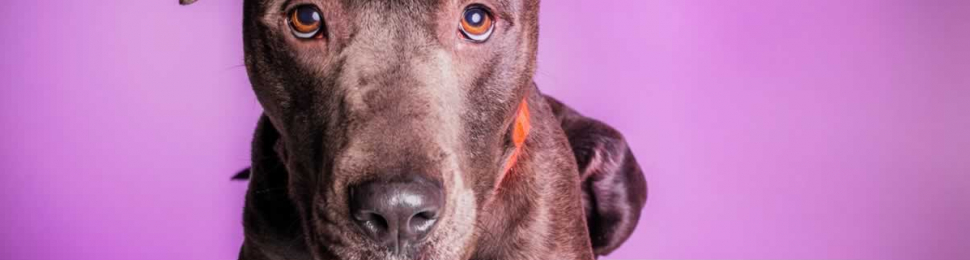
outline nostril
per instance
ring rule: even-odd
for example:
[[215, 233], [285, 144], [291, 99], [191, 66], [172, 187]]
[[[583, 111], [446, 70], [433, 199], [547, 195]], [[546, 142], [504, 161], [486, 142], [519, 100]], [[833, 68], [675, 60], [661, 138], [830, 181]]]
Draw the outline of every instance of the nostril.
[[355, 220], [372, 236], [377, 237], [382, 233], [387, 231], [389, 227], [388, 222], [384, 217], [377, 213], [372, 211], [362, 211], [355, 214], [354, 215]]
[[435, 210], [426, 210], [428, 211], [423, 211], [416, 214], [415, 215], [414, 217], [420, 218], [428, 220], [432, 220], [437, 219], [437, 211]]
[[418, 237], [423, 237], [423, 233], [424, 234], [433, 227], [437, 220], [438, 216], [436, 210], [432, 211], [429, 210], [420, 212], [411, 217], [408, 226], [411, 231], [410, 233], [418, 234]]

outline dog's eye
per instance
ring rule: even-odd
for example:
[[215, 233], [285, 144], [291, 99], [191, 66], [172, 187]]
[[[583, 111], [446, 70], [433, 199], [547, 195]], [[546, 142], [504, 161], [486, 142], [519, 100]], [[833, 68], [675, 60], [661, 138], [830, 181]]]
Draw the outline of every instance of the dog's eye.
[[319, 33], [323, 30], [324, 25], [321, 13], [316, 7], [309, 5], [301, 5], [292, 10], [287, 19], [293, 33], [296, 37], [304, 39], [315, 38], [322, 38], [322, 33]]
[[476, 42], [484, 42], [489, 38], [493, 30], [493, 18], [491, 12], [483, 6], [479, 5], [473, 5], [465, 9], [461, 18], [460, 29], [461, 33], [467, 38]]

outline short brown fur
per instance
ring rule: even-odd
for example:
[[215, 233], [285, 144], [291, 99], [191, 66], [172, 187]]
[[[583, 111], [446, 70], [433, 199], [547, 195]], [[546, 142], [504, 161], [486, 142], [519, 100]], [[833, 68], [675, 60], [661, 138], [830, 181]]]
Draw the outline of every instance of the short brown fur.
[[[616, 249], [632, 232], [647, 196], [642, 174], [620, 134], [608, 126], [583, 116], [542, 95], [533, 83], [538, 37], [538, 0], [484, 0], [473, 3], [487, 6], [496, 17], [494, 36], [480, 44], [466, 40], [456, 31], [461, 11], [473, 2], [461, 0], [246, 0], [244, 6], [244, 36], [245, 62], [254, 91], [264, 110], [253, 141], [251, 179], [244, 214], [245, 238], [239, 259], [592, 259]], [[415, 174], [442, 183], [447, 197], [441, 219], [427, 239], [413, 250], [398, 254], [369, 242], [349, 220], [348, 187], [367, 181], [398, 178]], [[299, 5], [314, 5], [322, 12], [326, 25], [322, 39], [306, 40], [293, 37], [286, 24], [287, 12]], [[517, 108], [525, 100], [529, 110], [530, 132], [514, 165], [508, 173], [502, 171], [513, 148], [510, 135]]]

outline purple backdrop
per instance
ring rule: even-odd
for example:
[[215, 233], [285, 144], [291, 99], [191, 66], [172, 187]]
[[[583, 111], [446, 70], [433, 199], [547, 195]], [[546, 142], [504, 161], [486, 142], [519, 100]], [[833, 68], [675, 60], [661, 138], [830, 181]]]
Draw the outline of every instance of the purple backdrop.
[[[719, 1], [555, 0], [543, 4], [539, 86], [587, 114], [606, 121], [625, 132], [650, 182], [650, 197], [638, 231], [612, 258], [808, 259], [970, 259], [970, 33], [970, 1], [901, 0], [893, 1]], [[240, 215], [245, 184], [228, 181], [228, 176], [247, 165], [250, 135], [260, 110], [247, 83], [241, 51], [241, 0], [203, 0], [196, 6], [181, 8], [174, 1], [68, 0], [62, 1], [8, 1], [0, 7], [0, 236], [0, 259], [234, 259], [241, 240]]]

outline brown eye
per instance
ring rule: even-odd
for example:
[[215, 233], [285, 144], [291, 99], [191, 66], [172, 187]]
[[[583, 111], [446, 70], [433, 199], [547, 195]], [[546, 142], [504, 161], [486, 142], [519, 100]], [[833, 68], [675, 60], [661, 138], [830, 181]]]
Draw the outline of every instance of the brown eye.
[[467, 38], [476, 42], [483, 42], [489, 38], [493, 30], [494, 21], [491, 12], [483, 6], [479, 5], [473, 5], [465, 9], [461, 19], [460, 28], [461, 33]]
[[309, 5], [303, 5], [297, 7], [291, 11], [287, 20], [294, 35], [301, 39], [318, 38], [322, 38], [321, 32], [324, 26], [321, 13], [319, 11], [316, 7]]

